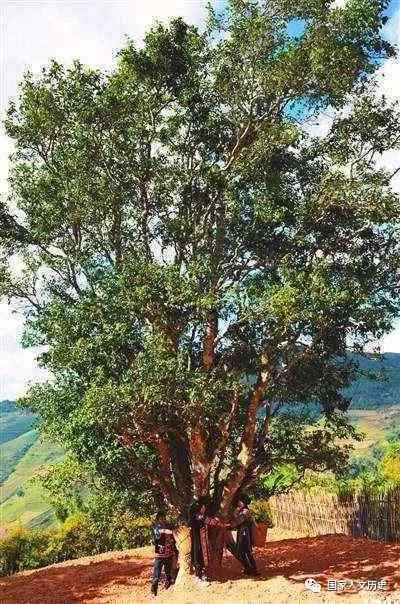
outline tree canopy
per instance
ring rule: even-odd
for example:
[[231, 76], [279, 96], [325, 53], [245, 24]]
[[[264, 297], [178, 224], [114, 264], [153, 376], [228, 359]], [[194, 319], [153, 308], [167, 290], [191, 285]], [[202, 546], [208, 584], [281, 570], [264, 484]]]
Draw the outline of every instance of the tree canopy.
[[[22, 300], [26, 314], [25, 345], [44, 345], [40, 361], [54, 376], [45, 384], [33, 385], [23, 402], [40, 413], [45, 429], [78, 457], [115, 482], [141, 489], [159, 489], [173, 508], [183, 512], [192, 497], [211, 493], [223, 512], [227, 512], [239, 492], [283, 462], [311, 468], [340, 467], [346, 456], [335, 439], [351, 434], [343, 413], [349, 404], [342, 392], [358, 374], [354, 354], [389, 330], [399, 310], [399, 198], [390, 188], [391, 174], [375, 165], [377, 156], [400, 145], [398, 110], [375, 96], [372, 77], [382, 60], [395, 54], [381, 34], [387, 2], [383, 0], [350, 0], [340, 9], [327, 0], [253, 2], [232, 0], [221, 14], [211, 10], [204, 32], [178, 18], [167, 24], [155, 24], [140, 47], [130, 40], [119, 53], [115, 68], [105, 74], [76, 62], [69, 68], [53, 62], [38, 75], [25, 74], [17, 101], [10, 104], [5, 128], [15, 142], [9, 197], [0, 208], [3, 260], [1, 265], [3, 294]], [[326, 136], [314, 136], [307, 125], [328, 108], [337, 114]], [[311, 403], [322, 406], [324, 419], [289, 411]], [[14, 270], [16, 257], [24, 262], [23, 275]]]

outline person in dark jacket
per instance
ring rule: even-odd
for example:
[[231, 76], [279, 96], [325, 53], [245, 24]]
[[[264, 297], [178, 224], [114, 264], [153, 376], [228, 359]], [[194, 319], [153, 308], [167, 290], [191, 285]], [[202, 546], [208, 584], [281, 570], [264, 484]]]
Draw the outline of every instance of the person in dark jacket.
[[253, 537], [254, 521], [248, 508], [249, 500], [246, 496], [242, 495], [238, 501], [236, 509], [234, 513], [231, 525], [233, 529], [237, 531], [237, 537], [234, 551], [232, 551], [232, 545], [228, 548], [242, 564], [244, 567], [244, 573], [250, 575], [258, 575], [257, 566], [252, 553], [253, 543]]
[[165, 586], [167, 590], [172, 583], [172, 575], [171, 577], [173, 559], [177, 551], [174, 537], [172, 527], [167, 523], [163, 514], [159, 514], [156, 519], [156, 523], [153, 529], [155, 553], [153, 573], [151, 588], [151, 592], [153, 596], [157, 596], [158, 587], [161, 576], [162, 570], [164, 570], [165, 578]]
[[188, 514], [188, 523], [191, 530], [191, 565], [195, 572], [196, 577], [200, 581], [207, 581], [206, 570], [208, 566], [209, 558], [209, 549], [206, 524], [208, 500], [204, 497], [193, 501], [189, 507]]
[[191, 565], [201, 586], [205, 586], [218, 575], [222, 561], [225, 539], [225, 533], [228, 525], [220, 518], [215, 506], [208, 497], [204, 497], [193, 501], [189, 508], [188, 519], [191, 530]]

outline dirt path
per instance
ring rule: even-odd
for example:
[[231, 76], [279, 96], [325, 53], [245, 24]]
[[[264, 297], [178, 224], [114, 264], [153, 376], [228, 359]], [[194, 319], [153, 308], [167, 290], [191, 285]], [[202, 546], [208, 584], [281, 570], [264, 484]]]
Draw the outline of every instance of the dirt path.
[[[384, 544], [364, 539], [354, 539], [343, 536], [325, 536], [310, 538], [281, 538], [287, 535], [274, 533], [265, 549], [255, 550], [261, 573], [261, 578], [251, 579], [242, 577], [239, 564], [229, 555], [224, 561], [224, 571], [221, 581], [200, 589], [193, 583], [183, 589], [175, 588], [173, 592], [161, 590], [157, 602], [179, 604], [281, 604], [303, 602], [346, 602], [367, 604], [385, 601], [389, 604], [400, 604], [400, 544]], [[148, 602], [149, 582], [152, 566], [152, 548], [142, 548], [136, 550], [109, 553], [72, 561], [33, 571], [29, 571], [0, 580], [0, 603], [5, 604], [73, 604], [77, 603], [104, 604], [144, 604]], [[354, 587], [341, 593], [328, 590], [328, 581], [345, 579], [354, 582]], [[315, 593], [306, 589], [304, 583], [306, 578], [313, 578], [321, 584], [321, 593]], [[387, 581], [388, 590], [377, 590], [376, 581]], [[361, 590], [359, 581], [366, 582]]]

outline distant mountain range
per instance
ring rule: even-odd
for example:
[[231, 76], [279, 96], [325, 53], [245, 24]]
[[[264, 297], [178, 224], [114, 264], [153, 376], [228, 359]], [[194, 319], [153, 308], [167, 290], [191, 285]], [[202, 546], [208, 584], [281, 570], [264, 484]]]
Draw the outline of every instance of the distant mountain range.
[[352, 398], [351, 409], [378, 409], [384, 406], [400, 404], [400, 353], [388, 353], [380, 360], [376, 360], [371, 356], [365, 358], [361, 357], [358, 360], [360, 365], [363, 370], [378, 373], [380, 377], [380, 381], [373, 381], [366, 378], [362, 378], [356, 381], [345, 393]]

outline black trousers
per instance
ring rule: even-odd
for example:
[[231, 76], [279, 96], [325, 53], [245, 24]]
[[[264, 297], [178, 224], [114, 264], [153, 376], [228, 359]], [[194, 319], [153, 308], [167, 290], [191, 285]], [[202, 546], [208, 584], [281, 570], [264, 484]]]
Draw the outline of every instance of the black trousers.
[[171, 571], [172, 563], [172, 556], [165, 558], [160, 558], [156, 557], [154, 561], [153, 575], [152, 579], [151, 590], [152, 594], [157, 595], [159, 581], [160, 581], [162, 571], [164, 568], [165, 578], [165, 587], [168, 589], [172, 583]]
[[252, 549], [247, 547], [242, 549], [239, 553], [240, 558], [243, 562], [246, 571], [250, 571], [254, 572], [257, 571], [257, 568], [255, 560], [252, 553]]
[[241, 547], [237, 548], [236, 544], [232, 542], [226, 544], [226, 547], [231, 554], [243, 565], [246, 571], [257, 571], [256, 563], [252, 554], [251, 548], [247, 547]]

